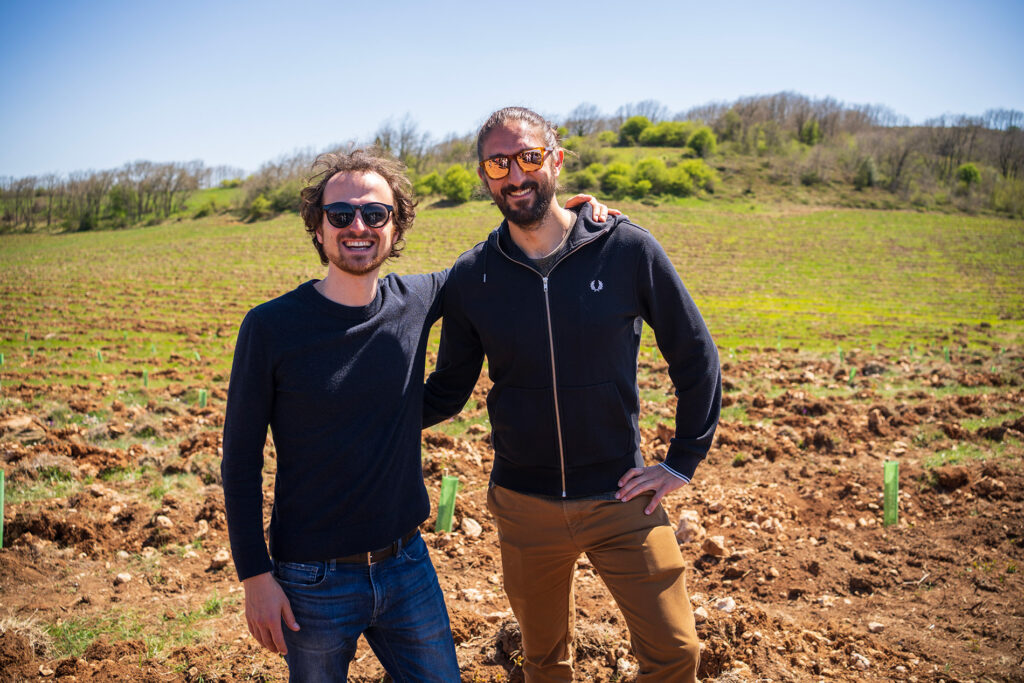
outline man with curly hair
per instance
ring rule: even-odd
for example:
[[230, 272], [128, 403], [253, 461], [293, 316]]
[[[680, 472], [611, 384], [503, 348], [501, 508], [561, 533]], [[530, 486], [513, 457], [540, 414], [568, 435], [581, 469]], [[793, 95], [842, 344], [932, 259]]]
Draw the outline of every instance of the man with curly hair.
[[[249, 311], [242, 323], [235, 350], [224, 429], [222, 472], [230, 541], [236, 569], [245, 591], [245, 611], [249, 630], [264, 647], [286, 656], [292, 681], [345, 680], [359, 635], [363, 635], [394, 681], [458, 681], [459, 675], [449, 620], [436, 574], [418, 527], [428, 517], [430, 505], [422, 477], [420, 444], [425, 350], [430, 327], [439, 317], [447, 272], [378, 278], [383, 263], [398, 256], [415, 216], [415, 204], [403, 164], [372, 151], [319, 157], [320, 172], [302, 192], [301, 215], [327, 274]], [[262, 466], [268, 424], [273, 433], [276, 461], [269, 553], [263, 534]]]

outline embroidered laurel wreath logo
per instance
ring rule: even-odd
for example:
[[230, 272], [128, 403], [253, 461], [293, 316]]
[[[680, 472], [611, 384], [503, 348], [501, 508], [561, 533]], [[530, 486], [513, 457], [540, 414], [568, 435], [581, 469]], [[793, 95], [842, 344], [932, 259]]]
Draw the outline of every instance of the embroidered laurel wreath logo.
[[603, 289], [604, 285], [601, 280], [591, 280], [590, 287], [593, 292], [599, 292]]

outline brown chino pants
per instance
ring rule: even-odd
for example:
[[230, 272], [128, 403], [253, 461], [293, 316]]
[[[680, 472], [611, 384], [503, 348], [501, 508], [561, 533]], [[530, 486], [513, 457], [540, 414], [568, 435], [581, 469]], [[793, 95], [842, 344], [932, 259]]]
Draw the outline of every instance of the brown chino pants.
[[641, 495], [628, 502], [592, 500], [554, 500], [522, 494], [494, 485], [488, 493], [488, 506], [498, 526], [506, 594], [520, 626], [523, 639], [524, 672], [527, 683], [572, 681], [572, 644], [575, 614], [573, 584], [574, 566], [580, 554], [585, 552], [623, 613], [640, 667], [638, 682], [695, 683], [699, 656], [699, 642], [685, 583], [683, 559], [665, 511], [660, 505], [650, 516], [642, 514], [651, 496]]

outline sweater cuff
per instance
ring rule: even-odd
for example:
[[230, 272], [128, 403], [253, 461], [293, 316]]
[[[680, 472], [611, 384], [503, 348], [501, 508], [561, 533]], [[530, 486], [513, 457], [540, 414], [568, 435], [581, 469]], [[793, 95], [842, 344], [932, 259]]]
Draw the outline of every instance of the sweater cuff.
[[674, 470], [663, 462], [658, 465], [663, 468], [675, 477], [680, 479], [688, 483], [690, 482], [690, 477], [684, 475]]
[[254, 558], [234, 558], [236, 573], [240, 581], [265, 573], [273, 571], [273, 563], [264, 551], [262, 557]]
[[703, 459], [705, 455], [696, 453], [679, 448], [673, 449], [671, 446], [663, 464], [672, 473], [688, 481], [691, 480], [698, 465]]

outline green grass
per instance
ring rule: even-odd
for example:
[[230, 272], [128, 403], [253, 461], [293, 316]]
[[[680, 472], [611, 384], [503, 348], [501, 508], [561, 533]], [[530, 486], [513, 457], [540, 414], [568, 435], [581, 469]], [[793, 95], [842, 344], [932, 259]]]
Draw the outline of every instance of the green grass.
[[[1024, 236], [1020, 221], [989, 217], [757, 204], [689, 199], [651, 206], [629, 200], [614, 204], [658, 237], [700, 307], [725, 359], [752, 347], [784, 347], [835, 355], [837, 347], [868, 349], [873, 345], [941, 358], [944, 349], [1020, 348], [1024, 323]], [[171, 385], [185, 386], [184, 404], [194, 403], [197, 390], [226, 388], [237, 326], [248, 309], [324, 273], [297, 217], [291, 214], [251, 225], [216, 215], [143, 228], [60, 235], [21, 234], [0, 236], [0, 298], [5, 304], [0, 322], [0, 349], [6, 360], [0, 371], [0, 388], [21, 383], [31, 386], [82, 385], [131, 394], [139, 404]], [[403, 256], [386, 267], [408, 274], [445, 268], [464, 250], [486, 237], [501, 217], [489, 202], [475, 201], [456, 207], [422, 204]], [[654, 337], [645, 329], [643, 354], [651, 351]], [[142, 386], [142, 369], [149, 370], [149, 388]], [[436, 350], [436, 328], [430, 346]]]
[[1019, 457], [1015, 455], [1022, 442], [1011, 437], [1007, 437], [1001, 442], [962, 442], [955, 444], [950, 448], [937, 451], [922, 461], [922, 465], [927, 471], [944, 465], [961, 464], [968, 464], [974, 462], [981, 462], [993, 459], [1004, 459], [1015, 466], [1019, 466]]
[[721, 416], [721, 421], [749, 424], [751, 421], [748, 415], [746, 406], [738, 402], [722, 409]]
[[987, 417], [971, 418], [960, 420], [960, 425], [967, 430], [972, 432], [976, 431], [980, 428], [1000, 425], [1004, 422], [1009, 421], [1014, 421], [1019, 418], [1023, 413], [1019, 411], [1012, 411], [1008, 413], [1004, 413], [991, 417]]
[[144, 631], [144, 627], [136, 614], [128, 611], [88, 617], [74, 617], [63, 621], [58, 624], [48, 624], [44, 627], [51, 640], [51, 654], [57, 658], [81, 656], [91, 643], [103, 635], [112, 641], [130, 640], [140, 637]]
[[57, 467], [44, 467], [39, 470], [35, 479], [15, 482], [5, 481], [5, 504], [9, 505], [68, 496], [73, 494], [82, 489], [88, 482], [77, 481], [72, 474]]
[[92, 643], [102, 637], [111, 642], [139, 639], [145, 641], [148, 658], [165, 658], [172, 649], [201, 642], [212, 634], [212, 628], [203, 625], [210, 620], [222, 616], [225, 605], [236, 605], [237, 598], [224, 599], [216, 591], [198, 608], [171, 615], [166, 613], [159, 616], [158, 627], [146, 623], [148, 615], [132, 610], [127, 610], [115, 613], [71, 618], [56, 624], [48, 624], [43, 627], [48, 635], [50, 656], [55, 658], [80, 657]]

